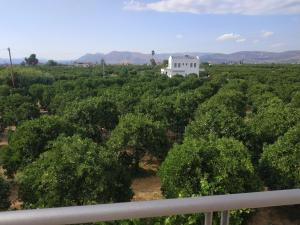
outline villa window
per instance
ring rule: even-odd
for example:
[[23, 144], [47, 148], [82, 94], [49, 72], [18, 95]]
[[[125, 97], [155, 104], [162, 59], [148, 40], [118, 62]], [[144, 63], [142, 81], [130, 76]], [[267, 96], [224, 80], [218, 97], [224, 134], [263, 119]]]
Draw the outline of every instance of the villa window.
[[196, 68], [196, 63], [194, 63], [194, 67]]
[[193, 66], [193, 63], [190, 63], [190, 68], [194, 67]]
[[177, 66], [177, 63], [174, 63], [174, 68], [178, 67]]

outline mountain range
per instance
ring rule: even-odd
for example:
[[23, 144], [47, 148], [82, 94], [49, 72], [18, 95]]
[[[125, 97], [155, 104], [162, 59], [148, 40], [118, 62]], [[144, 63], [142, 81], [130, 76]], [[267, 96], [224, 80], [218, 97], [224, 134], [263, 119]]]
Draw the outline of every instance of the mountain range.
[[[245, 63], [300, 63], [300, 50], [298, 51], [272, 52], [256, 51], [242, 51], [229, 54], [215, 53], [192, 52], [172, 53], [168, 53], [156, 54], [154, 57], [157, 62], [161, 62], [166, 59], [171, 55], [181, 55], [186, 54], [195, 56], [199, 56], [202, 62], [207, 62], [219, 64], [222, 63], [238, 63], [242, 61]], [[151, 54], [147, 54], [136, 52], [128, 52], [114, 51], [107, 54], [98, 53], [94, 54], [88, 54], [84, 55], [76, 60], [76, 62], [89, 63], [100, 63], [103, 58], [107, 64], [122, 64], [126, 63], [137, 64], [144, 64], [148, 63], [151, 58]]]
[[[229, 54], [215, 53], [191, 52], [167, 53], [155, 54], [154, 58], [157, 62], [161, 62], [166, 59], [171, 55], [184, 55], [186, 54], [200, 57], [201, 62], [208, 62], [216, 64], [227, 63], [240, 63], [240, 62], [253, 64], [264, 63], [300, 63], [300, 50], [296, 50], [294, 51], [276, 52], [254, 51], [242, 51]], [[148, 64], [151, 58], [151, 54], [146, 54], [137, 52], [123, 51], [113, 51], [106, 54], [101, 53], [91, 54], [86, 54], [82, 56], [76, 60], [62, 60], [57, 62], [65, 64], [71, 64], [75, 62], [86, 63], [100, 63], [103, 58], [107, 64]], [[24, 59], [17, 58], [13, 59], [13, 64], [20, 64]], [[6, 64], [10, 61], [7, 59], [0, 58], [0, 64]], [[40, 63], [44, 63], [48, 61], [45, 59], [40, 59]]]

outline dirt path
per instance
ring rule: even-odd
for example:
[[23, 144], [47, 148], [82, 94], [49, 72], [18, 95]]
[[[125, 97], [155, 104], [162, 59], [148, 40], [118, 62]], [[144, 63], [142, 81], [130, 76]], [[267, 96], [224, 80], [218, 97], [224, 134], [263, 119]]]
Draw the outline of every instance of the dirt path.
[[11, 126], [6, 128], [5, 129], [3, 133], [0, 133], [0, 147], [3, 146], [8, 145], [8, 134], [9, 130], [15, 131], [16, 129], [16, 127], [15, 126]]
[[160, 178], [156, 175], [159, 166], [159, 162], [154, 159], [149, 157], [150, 156], [146, 156], [141, 160], [140, 167], [140, 168], [144, 170], [143, 175], [134, 179], [131, 187], [134, 193], [134, 195], [132, 201], [154, 200], [163, 198], [160, 188], [161, 188]]
[[0, 134], [0, 147], [3, 146], [8, 145], [8, 143], [7, 132], [8, 132], [6, 128], [4, 132]]
[[161, 184], [160, 186], [160, 181], [159, 177], [155, 176], [149, 176], [151, 177], [139, 178], [134, 179], [133, 183], [132, 184], [132, 189], [134, 192], [134, 196], [132, 200], [133, 201], [137, 201], [150, 200], [163, 199], [162, 194], [160, 190]]

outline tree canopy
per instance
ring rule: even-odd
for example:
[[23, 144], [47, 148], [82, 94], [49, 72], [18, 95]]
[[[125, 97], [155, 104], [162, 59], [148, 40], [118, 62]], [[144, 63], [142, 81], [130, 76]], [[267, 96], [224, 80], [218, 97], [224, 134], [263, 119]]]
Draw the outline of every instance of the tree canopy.
[[89, 98], [82, 100], [78, 102], [72, 102], [65, 110], [62, 115], [66, 120], [79, 126], [86, 132], [87, 136], [97, 141], [100, 141], [104, 139], [106, 135], [106, 133], [114, 128], [118, 122], [118, 117], [119, 113], [116, 105], [112, 102], [103, 98], [99, 97], [92, 97], [94, 98]]
[[5, 210], [7, 210], [9, 208], [10, 204], [9, 198], [10, 190], [10, 186], [8, 182], [1, 176], [0, 177], [0, 211]]
[[75, 133], [75, 129], [72, 125], [65, 121], [61, 118], [57, 116], [43, 116], [37, 119], [27, 121], [18, 127], [16, 131], [10, 134], [9, 139], [9, 146], [3, 153], [3, 166], [5, 169], [7, 174], [11, 176], [18, 170], [16, 169], [22, 168], [28, 164], [29, 164], [39, 157], [40, 154], [45, 151], [45, 147], [49, 141], [53, 140], [61, 134], [69, 135]]
[[32, 54], [27, 58], [25, 58], [25, 63], [28, 65], [34, 66], [38, 64], [39, 61], [38, 60], [36, 57], [36, 54]]
[[159, 171], [159, 175], [161, 179], [162, 186], [162, 190], [165, 196], [169, 198], [175, 198], [179, 196], [208, 195], [257, 191], [261, 189], [260, 183], [252, 164], [250, 156], [245, 146], [240, 142], [231, 138], [218, 138], [210, 136], [208, 140], [202, 139], [192, 139], [188, 138], [184, 140], [183, 144], [174, 146], [169, 152]]
[[203, 113], [196, 112], [197, 114], [195, 120], [190, 123], [186, 128], [185, 137], [201, 138], [206, 137], [213, 134], [219, 137], [234, 137], [240, 140], [245, 140], [248, 134], [247, 128], [242, 118], [231, 110], [225, 106], [221, 104], [215, 106], [208, 110], [203, 111]]
[[57, 66], [58, 64], [59, 63], [53, 60], [48, 60], [47, 63], [48, 66]]
[[251, 129], [257, 138], [257, 142], [262, 146], [264, 142], [269, 144], [273, 143], [291, 127], [295, 125], [300, 119], [300, 111], [296, 109], [284, 104], [280, 99], [276, 98], [272, 98], [264, 103], [264, 107], [258, 110], [257, 114], [253, 115], [248, 122]]
[[20, 195], [24, 203], [24, 208], [37, 208], [66, 206], [127, 201], [131, 199], [132, 193], [130, 187], [130, 178], [122, 166], [112, 154], [88, 139], [82, 139], [80, 136], [76, 135], [71, 137], [60, 137], [47, 145], [47, 151], [42, 154], [36, 161], [26, 166], [22, 171], [17, 174], [17, 178], [20, 185]]
[[14, 94], [2, 97], [0, 95], [0, 116], [5, 126], [8, 126], [17, 125], [26, 120], [32, 119], [38, 117], [39, 113], [38, 107], [32, 102], [31, 98], [15, 93], [17, 94]]
[[290, 129], [273, 144], [265, 146], [260, 161], [260, 171], [265, 182], [268, 187], [272, 189], [283, 189], [300, 188], [300, 175], [299, 171], [300, 165], [300, 123]]
[[[298, 143], [300, 115], [299, 107], [300, 65], [269, 64], [259, 65], [203, 65], [205, 69], [204, 75], [175, 76], [171, 78], [160, 74], [160, 68], [164, 65], [105, 65], [105, 76], [102, 76], [101, 64], [88, 67], [77, 67], [70, 65], [53, 66], [44, 64], [34, 66], [14, 65], [15, 88], [12, 87], [9, 67], [0, 65], [0, 132], [9, 130], [8, 146], [1, 147], [0, 163], [9, 179], [19, 179], [21, 185], [20, 196], [27, 208], [87, 204], [121, 201], [129, 201], [131, 197], [129, 173], [133, 178], [142, 174], [137, 169], [149, 169], [144, 167], [144, 160], [155, 162], [150, 168], [159, 167], [164, 198], [254, 191], [261, 190], [261, 180], [268, 189], [299, 188], [299, 170]], [[201, 224], [199, 215], [190, 215], [166, 218], [155, 220], [165, 224]], [[237, 221], [231, 216], [231, 224], [240, 225], [241, 220]], [[240, 215], [239, 211], [232, 214]]]
[[124, 159], [129, 158], [129, 165], [131, 165], [136, 169], [138, 169], [138, 165], [140, 160], [145, 154], [150, 153], [155, 156], [162, 159], [165, 155], [168, 147], [168, 142], [165, 129], [157, 122], [154, 121], [150, 118], [142, 114], [126, 114], [120, 118], [119, 124], [117, 126], [112, 132], [107, 144], [107, 145], [112, 151], [117, 152]]

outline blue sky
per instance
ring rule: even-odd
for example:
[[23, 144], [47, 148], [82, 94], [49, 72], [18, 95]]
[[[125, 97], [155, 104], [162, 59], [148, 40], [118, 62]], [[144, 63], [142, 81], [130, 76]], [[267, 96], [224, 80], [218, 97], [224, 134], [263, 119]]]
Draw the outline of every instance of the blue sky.
[[149, 53], [153, 48], [157, 53], [164, 52], [196, 51], [203, 52], [216, 52], [227, 53], [246, 50], [280, 51], [291, 50], [300, 50], [300, 0], [216, 0], [143, 0], [137, 1], [107, 0], [0, 0], [0, 21], [1, 25], [0, 40], [0, 57], [8, 57], [4, 48], [10, 46], [14, 57], [23, 57], [35, 52], [40, 58], [67, 59], [75, 59], [86, 53], [92, 53], [101, 52], [105, 53], [115, 50], [121, 51], [128, 50]]

